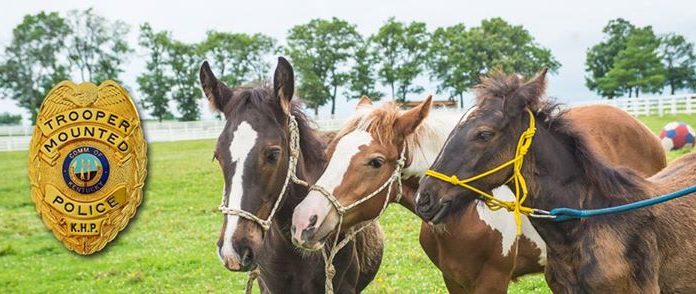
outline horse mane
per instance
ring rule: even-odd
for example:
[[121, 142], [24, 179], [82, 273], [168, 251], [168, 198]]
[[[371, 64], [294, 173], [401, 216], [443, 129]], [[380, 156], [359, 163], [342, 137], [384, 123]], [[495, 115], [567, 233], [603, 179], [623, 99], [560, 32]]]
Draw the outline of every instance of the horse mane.
[[[510, 99], [526, 99], [528, 108], [533, 112], [538, 123], [554, 135], [573, 152], [573, 155], [580, 164], [592, 189], [610, 200], [623, 200], [645, 194], [646, 181], [633, 171], [626, 168], [615, 168], [607, 164], [605, 159], [591, 149], [589, 140], [582, 135], [566, 117], [567, 107], [561, 103], [557, 103], [554, 98], [544, 96], [544, 89], [527, 89], [523, 87], [528, 81], [519, 75], [507, 75], [500, 71], [495, 70], [488, 76], [482, 79], [482, 83], [474, 88], [477, 94], [477, 105], [482, 105], [485, 100], [492, 99], [502, 99], [503, 105]], [[541, 87], [545, 87], [545, 81]]]
[[635, 172], [630, 169], [622, 167], [613, 167], [608, 164], [604, 157], [594, 152], [590, 147], [589, 140], [578, 132], [570, 122], [565, 117], [565, 111], [553, 118], [554, 124], [550, 124], [545, 121], [540, 120], [544, 126], [548, 128], [551, 132], [557, 134], [570, 149], [580, 164], [592, 188], [607, 199], [612, 200], [626, 200], [638, 197], [645, 199], [646, 181]]
[[[499, 69], [494, 69], [488, 75], [481, 78], [481, 83], [474, 87], [474, 92], [476, 96], [476, 104], [480, 105], [480, 102], [490, 97], [498, 97], [503, 99], [503, 101], [514, 95], [518, 95], [526, 97], [534, 94], [532, 93], [523, 93], [519, 92], [527, 81], [524, 77], [518, 74], [507, 74]], [[535, 109], [544, 106], [537, 105], [537, 102], [543, 102], [543, 99], [528, 99], [528, 107], [531, 109]], [[540, 89], [542, 94], [545, 89]]]
[[[399, 105], [393, 102], [389, 102], [377, 107], [369, 107], [368, 110], [360, 109], [353, 115], [335, 137], [339, 138], [355, 130], [362, 130], [368, 132], [382, 144], [394, 142], [398, 135], [394, 126], [395, 123], [402, 113]], [[427, 123], [428, 119], [434, 116], [431, 112], [427, 119], [417, 127], [413, 134], [406, 136], [404, 141], [405, 145], [408, 150], [417, 150], [420, 146], [420, 142], [425, 139], [430, 138], [439, 134], [438, 130], [431, 124]], [[410, 152], [412, 158], [414, 153]]]
[[371, 134], [381, 143], [392, 142], [396, 135], [393, 127], [395, 122], [399, 116], [400, 112], [399, 106], [392, 102], [389, 102], [380, 107], [369, 107], [369, 110], [360, 109], [352, 116], [338, 133], [336, 136], [338, 138], [342, 137], [351, 132], [357, 130], [362, 130]]
[[[273, 89], [270, 82], [266, 81], [258, 81], [239, 87], [233, 89], [233, 98], [225, 112], [233, 113], [227, 117], [234, 117], [234, 113], [242, 112], [245, 105], [250, 104], [255, 107], [262, 110], [262, 113], [277, 121], [281, 125], [285, 124], [285, 115], [274, 97]], [[306, 162], [310, 163], [323, 164], [324, 158], [324, 149], [326, 144], [319, 136], [316, 123], [303, 112], [302, 107], [302, 102], [298, 100], [291, 100], [291, 113], [295, 118], [297, 122], [300, 135], [300, 147]]]

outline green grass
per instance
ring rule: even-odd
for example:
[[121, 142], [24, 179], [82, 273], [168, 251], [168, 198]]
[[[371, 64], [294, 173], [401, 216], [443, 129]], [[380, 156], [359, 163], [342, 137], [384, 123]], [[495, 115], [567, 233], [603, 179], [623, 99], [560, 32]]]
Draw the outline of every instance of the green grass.
[[[217, 211], [221, 186], [221, 178], [217, 165], [211, 162], [214, 140], [182, 142], [151, 144], [149, 174], [144, 201], [136, 217], [120, 235], [101, 252], [89, 257], [84, 257], [67, 251], [44, 226], [35, 211], [30, 197], [26, 166], [27, 162], [26, 152], [0, 152], [0, 252], [0, 293], [57, 292], [231, 292], [240, 293], [247, 278], [244, 274], [228, 272], [218, 261], [215, 245], [222, 220]], [[382, 222], [386, 236], [386, 254], [378, 276], [368, 289], [367, 293], [446, 293], [439, 272], [423, 253], [418, 242], [419, 220], [409, 212], [393, 204], [386, 213]], [[550, 293], [541, 275], [531, 275], [511, 285], [510, 293]], [[656, 131], [669, 121], [682, 120], [696, 126], [696, 116], [681, 116], [677, 119], [673, 117], [641, 117], [652, 130]], [[671, 158], [682, 153], [672, 151]]]

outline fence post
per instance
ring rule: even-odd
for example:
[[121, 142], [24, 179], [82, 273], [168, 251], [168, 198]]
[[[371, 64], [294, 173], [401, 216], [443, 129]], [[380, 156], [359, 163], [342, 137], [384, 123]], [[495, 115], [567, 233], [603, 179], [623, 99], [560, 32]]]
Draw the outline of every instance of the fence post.
[[663, 100], [662, 98], [658, 98], [658, 112], [660, 117], [664, 116], [664, 108], [663, 110], [664, 105]]
[[691, 100], [694, 98], [691, 96], [686, 96], [685, 103], [686, 101], [686, 114], [692, 114], [692, 105]]

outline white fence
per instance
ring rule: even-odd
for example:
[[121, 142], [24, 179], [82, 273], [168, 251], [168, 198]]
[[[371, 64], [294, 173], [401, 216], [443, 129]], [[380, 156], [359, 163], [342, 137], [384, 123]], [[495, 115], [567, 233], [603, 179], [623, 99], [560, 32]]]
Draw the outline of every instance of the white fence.
[[696, 113], [696, 94], [686, 94], [663, 97], [649, 97], [627, 98], [621, 98], [609, 100], [600, 100], [575, 103], [572, 105], [604, 104], [608, 104], [616, 106], [626, 111], [635, 116], [650, 115], [657, 115], [661, 116], [669, 114], [673, 115], [682, 114], [692, 114]]
[[[578, 103], [571, 103], [571, 105], [604, 104], [614, 105], [636, 116], [646, 115], [691, 114], [696, 113], [696, 94], [687, 94], [663, 97], [618, 98], [620, 99], [590, 101]], [[143, 123], [146, 139], [150, 142], [177, 141], [217, 138], [224, 126], [225, 121], [197, 121], [195, 122], [147, 122]], [[30, 142], [33, 126], [12, 126], [10, 127], [0, 127], [0, 151], [27, 150]], [[319, 128], [325, 130], [336, 130], [343, 124], [344, 120], [340, 119], [317, 120]]]
[[[223, 129], [225, 121], [196, 121], [194, 122], [144, 122], [143, 125], [145, 137], [148, 142], [158, 142], [179, 141], [217, 138]], [[0, 152], [5, 151], [28, 150], [33, 130], [33, 126], [12, 126], [10, 127], [0, 127]], [[338, 130], [344, 121], [340, 119], [329, 119], [327, 120], [318, 120], [317, 124], [321, 130]]]

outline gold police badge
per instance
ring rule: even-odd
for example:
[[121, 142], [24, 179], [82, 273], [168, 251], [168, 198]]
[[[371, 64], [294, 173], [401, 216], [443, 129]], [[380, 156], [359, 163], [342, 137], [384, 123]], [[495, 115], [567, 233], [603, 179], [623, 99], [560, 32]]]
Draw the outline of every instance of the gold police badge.
[[29, 171], [33, 201], [44, 222], [64, 245], [75, 252], [85, 255], [99, 251], [123, 229], [134, 215], [142, 199], [142, 190], [146, 175], [146, 146], [136, 108], [126, 91], [114, 81], [107, 81], [98, 86], [91, 83], [74, 84], [68, 80], [60, 83], [49, 92], [40, 109], [30, 146], [29, 159]]

